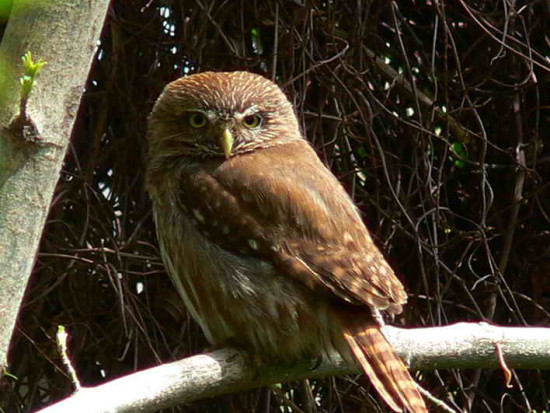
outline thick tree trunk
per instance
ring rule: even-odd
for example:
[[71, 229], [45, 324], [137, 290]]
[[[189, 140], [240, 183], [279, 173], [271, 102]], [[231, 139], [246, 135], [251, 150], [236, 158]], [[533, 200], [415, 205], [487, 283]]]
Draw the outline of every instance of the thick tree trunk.
[[[21, 302], [34, 261], [44, 224], [77, 113], [78, 108], [109, 4], [109, 0], [51, 0], [38, 2], [15, 0], [0, 49], [0, 371], [6, 368], [8, 348]], [[21, 56], [28, 51], [47, 62], [30, 96], [27, 107], [28, 123], [25, 130], [33, 129], [33, 141], [26, 141], [22, 133], [14, 132], [12, 120], [20, 113], [20, 96]]]

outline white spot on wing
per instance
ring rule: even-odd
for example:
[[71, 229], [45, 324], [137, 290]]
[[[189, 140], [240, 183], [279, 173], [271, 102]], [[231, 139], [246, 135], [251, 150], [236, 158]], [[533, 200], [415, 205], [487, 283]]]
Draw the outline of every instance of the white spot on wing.
[[249, 239], [248, 242], [251, 248], [256, 251], [259, 249], [259, 246], [257, 241], [253, 239]]
[[205, 218], [203, 214], [197, 209], [193, 209], [192, 211], [197, 220], [203, 223], [205, 222]]

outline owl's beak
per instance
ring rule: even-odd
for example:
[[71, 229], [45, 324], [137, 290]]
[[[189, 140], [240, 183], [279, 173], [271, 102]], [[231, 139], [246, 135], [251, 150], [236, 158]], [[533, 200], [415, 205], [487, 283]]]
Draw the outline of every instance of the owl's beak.
[[223, 132], [221, 140], [221, 146], [223, 150], [224, 154], [227, 159], [229, 159], [232, 153], [233, 146], [234, 142], [234, 138], [230, 130], [226, 128]]

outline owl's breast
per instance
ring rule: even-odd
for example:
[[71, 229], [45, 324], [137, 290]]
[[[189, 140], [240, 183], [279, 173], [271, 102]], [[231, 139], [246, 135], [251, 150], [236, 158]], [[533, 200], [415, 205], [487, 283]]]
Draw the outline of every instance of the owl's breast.
[[174, 213], [159, 213], [160, 208], [155, 208], [155, 217], [162, 256], [169, 274], [192, 316], [201, 326], [209, 342], [215, 345], [225, 345], [236, 346], [256, 353], [269, 355], [290, 360], [306, 356], [318, 356], [330, 345], [327, 304], [323, 299], [315, 298], [313, 292], [294, 280], [277, 273], [272, 265], [258, 258], [239, 256], [219, 247], [198, 228], [196, 218], [176, 207], [165, 209], [179, 211]]

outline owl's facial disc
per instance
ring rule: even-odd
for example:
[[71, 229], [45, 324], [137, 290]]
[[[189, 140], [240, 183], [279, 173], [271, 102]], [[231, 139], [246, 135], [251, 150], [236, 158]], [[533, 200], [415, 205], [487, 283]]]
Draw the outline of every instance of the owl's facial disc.
[[201, 107], [200, 102], [195, 105], [191, 105], [183, 110], [186, 123], [189, 129], [188, 136], [192, 137], [192, 142], [197, 149], [207, 156], [223, 156], [227, 159], [245, 150], [257, 141], [267, 120], [259, 107], [255, 104], [251, 104], [243, 109], [239, 109], [228, 107], [207, 108]]

